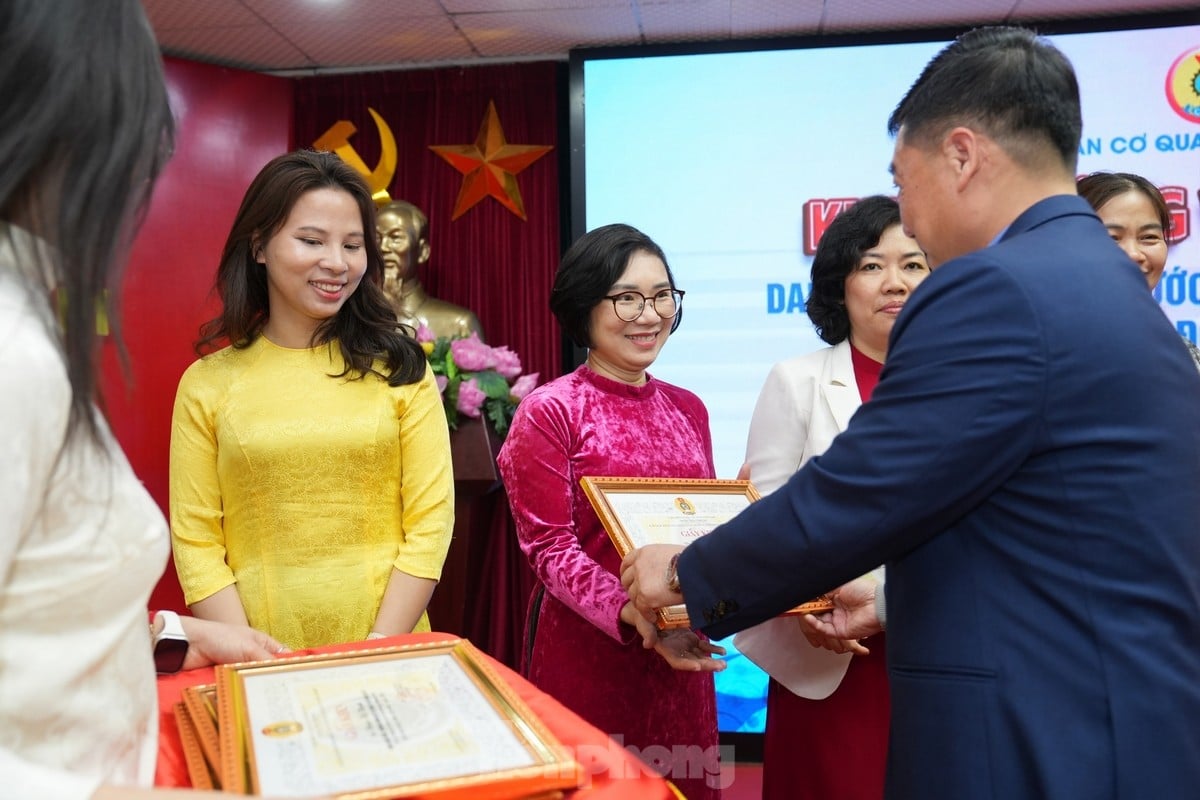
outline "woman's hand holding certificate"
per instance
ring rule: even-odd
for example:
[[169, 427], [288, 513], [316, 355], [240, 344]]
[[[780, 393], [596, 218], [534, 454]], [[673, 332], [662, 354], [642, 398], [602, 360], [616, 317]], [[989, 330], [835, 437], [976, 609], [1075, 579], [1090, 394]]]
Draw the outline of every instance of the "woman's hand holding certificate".
[[[672, 588], [671, 558], [689, 544], [731, 519], [760, 497], [749, 480], [584, 477], [581, 484], [614, 545], [625, 560], [622, 565], [622, 581], [629, 592], [631, 584], [625, 579], [631, 551], [647, 551], [642, 557], [649, 565], [645, 572], [628, 578], [636, 584], [630, 595], [641, 613], [664, 629], [691, 627], [677, 584]], [[821, 597], [792, 609], [789, 614], [821, 613], [833, 609], [827, 598]]]
[[622, 609], [620, 615], [622, 621], [637, 628], [646, 649], [654, 649], [674, 669], [684, 671], [723, 671], [727, 664], [714, 656], [723, 656], [726, 651], [690, 630], [682, 629], [660, 630], [655, 626], [656, 615], [653, 609], [644, 614], [636, 608], [631, 600]]

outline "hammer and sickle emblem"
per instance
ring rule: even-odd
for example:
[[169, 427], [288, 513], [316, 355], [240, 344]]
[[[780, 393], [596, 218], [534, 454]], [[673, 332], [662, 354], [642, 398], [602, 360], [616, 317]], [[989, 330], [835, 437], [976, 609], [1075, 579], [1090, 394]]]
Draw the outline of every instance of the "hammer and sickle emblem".
[[357, 127], [348, 120], [341, 120], [335, 123], [313, 143], [314, 148], [334, 152], [344, 161], [365, 177], [377, 205], [383, 205], [391, 201], [387, 188], [393, 178], [397, 163], [397, 152], [394, 137], [388, 125], [374, 109], [368, 107], [368, 111], [374, 120], [379, 131], [381, 144], [381, 157], [374, 170], [370, 170], [349, 142], [350, 137], [356, 133]]

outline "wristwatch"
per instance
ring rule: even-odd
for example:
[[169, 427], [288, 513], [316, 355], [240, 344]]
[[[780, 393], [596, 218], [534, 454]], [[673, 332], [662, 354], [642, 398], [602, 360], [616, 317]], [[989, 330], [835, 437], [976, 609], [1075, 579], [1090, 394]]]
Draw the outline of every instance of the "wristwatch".
[[679, 554], [675, 554], [671, 558], [668, 563], [665, 576], [667, 588], [671, 593], [681, 594], [681, 588], [678, 573], [678, 566]]
[[[189, 644], [178, 614], [172, 611], [159, 610], [154, 614], [154, 624], [151, 629], [153, 637], [153, 651], [157, 674], [173, 674], [180, 671], [188, 651]], [[155, 634], [154, 629], [161, 619], [162, 625], [161, 630]]]

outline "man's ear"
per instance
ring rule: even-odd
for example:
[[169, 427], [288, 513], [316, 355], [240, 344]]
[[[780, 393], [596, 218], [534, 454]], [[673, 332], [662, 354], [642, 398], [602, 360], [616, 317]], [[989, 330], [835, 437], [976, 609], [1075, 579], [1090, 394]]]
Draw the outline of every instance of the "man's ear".
[[419, 265], [426, 263], [430, 257], [431, 251], [430, 243], [425, 239], [420, 240], [417, 263]]
[[964, 126], [959, 126], [948, 132], [942, 142], [942, 152], [953, 173], [955, 188], [961, 192], [977, 174], [984, 158], [983, 147], [984, 143], [978, 133], [972, 129]]

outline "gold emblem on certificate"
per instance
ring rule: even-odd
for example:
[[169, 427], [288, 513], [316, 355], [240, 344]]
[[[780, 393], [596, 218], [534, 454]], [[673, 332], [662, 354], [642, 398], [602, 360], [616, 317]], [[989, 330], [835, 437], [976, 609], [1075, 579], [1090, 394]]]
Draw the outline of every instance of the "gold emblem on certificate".
[[[687, 545], [729, 520], [761, 497], [749, 480], [583, 477], [580, 484], [621, 556], [639, 547], [651, 544]], [[690, 627], [685, 607], [681, 605], [659, 610], [659, 628]], [[788, 614], [817, 613], [832, 609], [832, 604], [823, 596], [793, 609]]]

